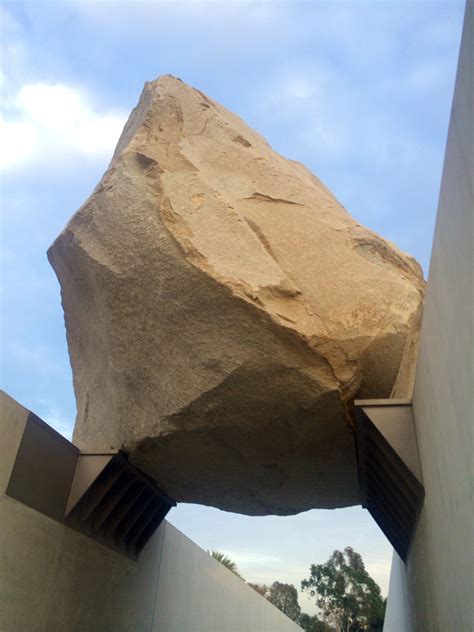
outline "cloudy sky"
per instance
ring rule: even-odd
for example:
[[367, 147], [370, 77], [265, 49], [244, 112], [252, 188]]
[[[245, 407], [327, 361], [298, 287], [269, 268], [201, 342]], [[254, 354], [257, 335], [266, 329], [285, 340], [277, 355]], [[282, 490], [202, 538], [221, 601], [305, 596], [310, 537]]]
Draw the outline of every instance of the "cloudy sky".
[[[2, 388], [70, 438], [75, 409], [58, 284], [44, 252], [103, 174], [128, 114], [137, 101], [144, 82], [169, 72], [203, 91], [241, 116], [285, 156], [302, 161], [330, 187], [353, 216], [418, 258], [427, 273], [464, 9], [463, 2], [321, 2], [315, 1], [205, 2], [90, 2], [75, 0], [59, 2], [3, 2], [0, 12], [2, 34], [0, 127], [2, 300]], [[311, 564], [325, 561], [333, 549], [351, 545], [363, 555], [368, 567], [386, 594], [391, 548], [365, 510], [310, 511], [295, 517], [251, 518], [191, 505], [182, 505], [172, 512], [169, 520], [201, 546], [225, 551], [237, 562], [244, 577], [255, 582], [289, 581], [298, 586]], [[302, 597], [302, 607], [310, 612], [309, 602]]]

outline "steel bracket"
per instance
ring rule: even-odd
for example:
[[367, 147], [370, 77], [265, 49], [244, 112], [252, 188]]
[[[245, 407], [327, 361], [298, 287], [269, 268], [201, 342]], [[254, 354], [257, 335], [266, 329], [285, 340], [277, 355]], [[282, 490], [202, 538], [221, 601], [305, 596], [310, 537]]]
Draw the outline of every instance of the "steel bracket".
[[411, 400], [382, 399], [384, 400], [356, 400], [354, 404], [358, 469], [359, 482], [363, 507], [367, 508], [401, 558], [406, 562], [418, 519], [424, 499], [424, 492], [411, 404]]

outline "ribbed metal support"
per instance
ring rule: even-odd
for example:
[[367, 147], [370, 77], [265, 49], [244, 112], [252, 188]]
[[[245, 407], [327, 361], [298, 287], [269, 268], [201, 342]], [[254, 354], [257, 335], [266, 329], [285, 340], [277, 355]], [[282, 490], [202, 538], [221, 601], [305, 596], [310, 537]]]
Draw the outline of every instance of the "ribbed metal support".
[[410, 400], [355, 400], [356, 437], [359, 481], [363, 506], [367, 508], [401, 558], [406, 562], [414, 533], [423, 502], [424, 495]]
[[176, 503], [157, 487], [154, 481], [130, 463], [124, 452], [84, 453], [31, 412], [28, 418], [7, 489], [7, 495], [119, 552], [136, 558], [169, 511]]
[[109, 457], [98, 475], [91, 480], [84, 479], [85, 468], [81, 468], [81, 460], [101, 459], [105, 455], [80, 454], [74, 482], [84, 490], [82, 494], [70, 508], [65, 519], [66, 524], [101, 542], [131, 556], [137, 556], [169, 511], [176, 503], [159, 489], [155, 483], [130, 463], [124, 453], [120, 452]]

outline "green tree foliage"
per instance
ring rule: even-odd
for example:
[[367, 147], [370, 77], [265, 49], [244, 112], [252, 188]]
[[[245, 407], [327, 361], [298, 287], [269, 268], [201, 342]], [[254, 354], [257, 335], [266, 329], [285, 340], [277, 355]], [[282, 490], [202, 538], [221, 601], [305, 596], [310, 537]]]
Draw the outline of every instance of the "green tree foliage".
[[306, 632], [334, 632], [334, 628], [328, 625], [319, 619], [316, 615], [312, 616], [306, 613], [302, 613], [298, 622], [302, 629]]
[[243, 579], [238, 570], [236, 563], [232, 561], [229, 557], [222, 553], [221, 552], [212, 550], [213, 551], [207, 551], [212, 557], [223, 565], [237, 576], [242, 579]]
[[337, 632], [382, 631], [384, 615], [384, 603], [379, 586], [369, 575], [366, 570], [361, 556], [350, 547], [346, 547], [343, 552], [336, 550], [325, 564], [314, 565], [310, 566], [310, 577], [302, 581], [302, 589], [308, 591], [316, 600], [316, 604], [322, 612], [327, 622], [333, 624]]
[[250, 586], [274, 605], [290, 618], [297, 623], [307, 632], [334, 632], [334, 628], [324, 623], [316, 616], [311, 616], [305, 613], [301, 613], [301, 609], [298, 602], [298, 594], [296, 589], [293, 585], [275, 582], [271, 585], [249, 583]]
[[263, 584], [255, 584], [249, 583], [250, 586], [280, 610], [287, 616], [294, 621], [298, 623], [301, 615], [301, 609], [298, 602], [298, 594], [296, 588], [291, 584], [286, 584], [278, 582], [274, 582], [270, 587]]
[[279, 609], [287, 616], [294, 621], [298, 622], [300, 617], [301, 611], [298, 601], [298, 594], [296, 588], [291, 584], [286, 584], [278, 582], [274, 582], [269, 589], [269, 593], [268, 600]]
[[248, 585], [251, 587], [262, 596], [266, 598], [267, 598], [268, 588], [269, 587], [263, 584], [250, 583], [249, 581]]

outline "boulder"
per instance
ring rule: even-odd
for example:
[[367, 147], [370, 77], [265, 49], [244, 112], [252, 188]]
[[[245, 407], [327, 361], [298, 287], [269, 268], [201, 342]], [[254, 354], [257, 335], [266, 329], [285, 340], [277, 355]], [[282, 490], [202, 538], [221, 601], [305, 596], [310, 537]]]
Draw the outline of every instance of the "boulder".
[[74, 442], [87, 450], [122, 449], [175, 500], [200, 503], [252, 515], [291, 514], [312, 508], [335, 508], [359, 503], [351, 408], [353, 397], [389, 397], [396, 378], [408, 333], [423, 301], [424, 281], [417, 262], [353, 219], [320, 180], [299, 163], [283, 158], [242, 120], [198, 90], [169, 75], [147, 84], [126, 125], [109, 167], [96, 189], [49, 249], [48, 256], [60, 282], [77, 405]]

